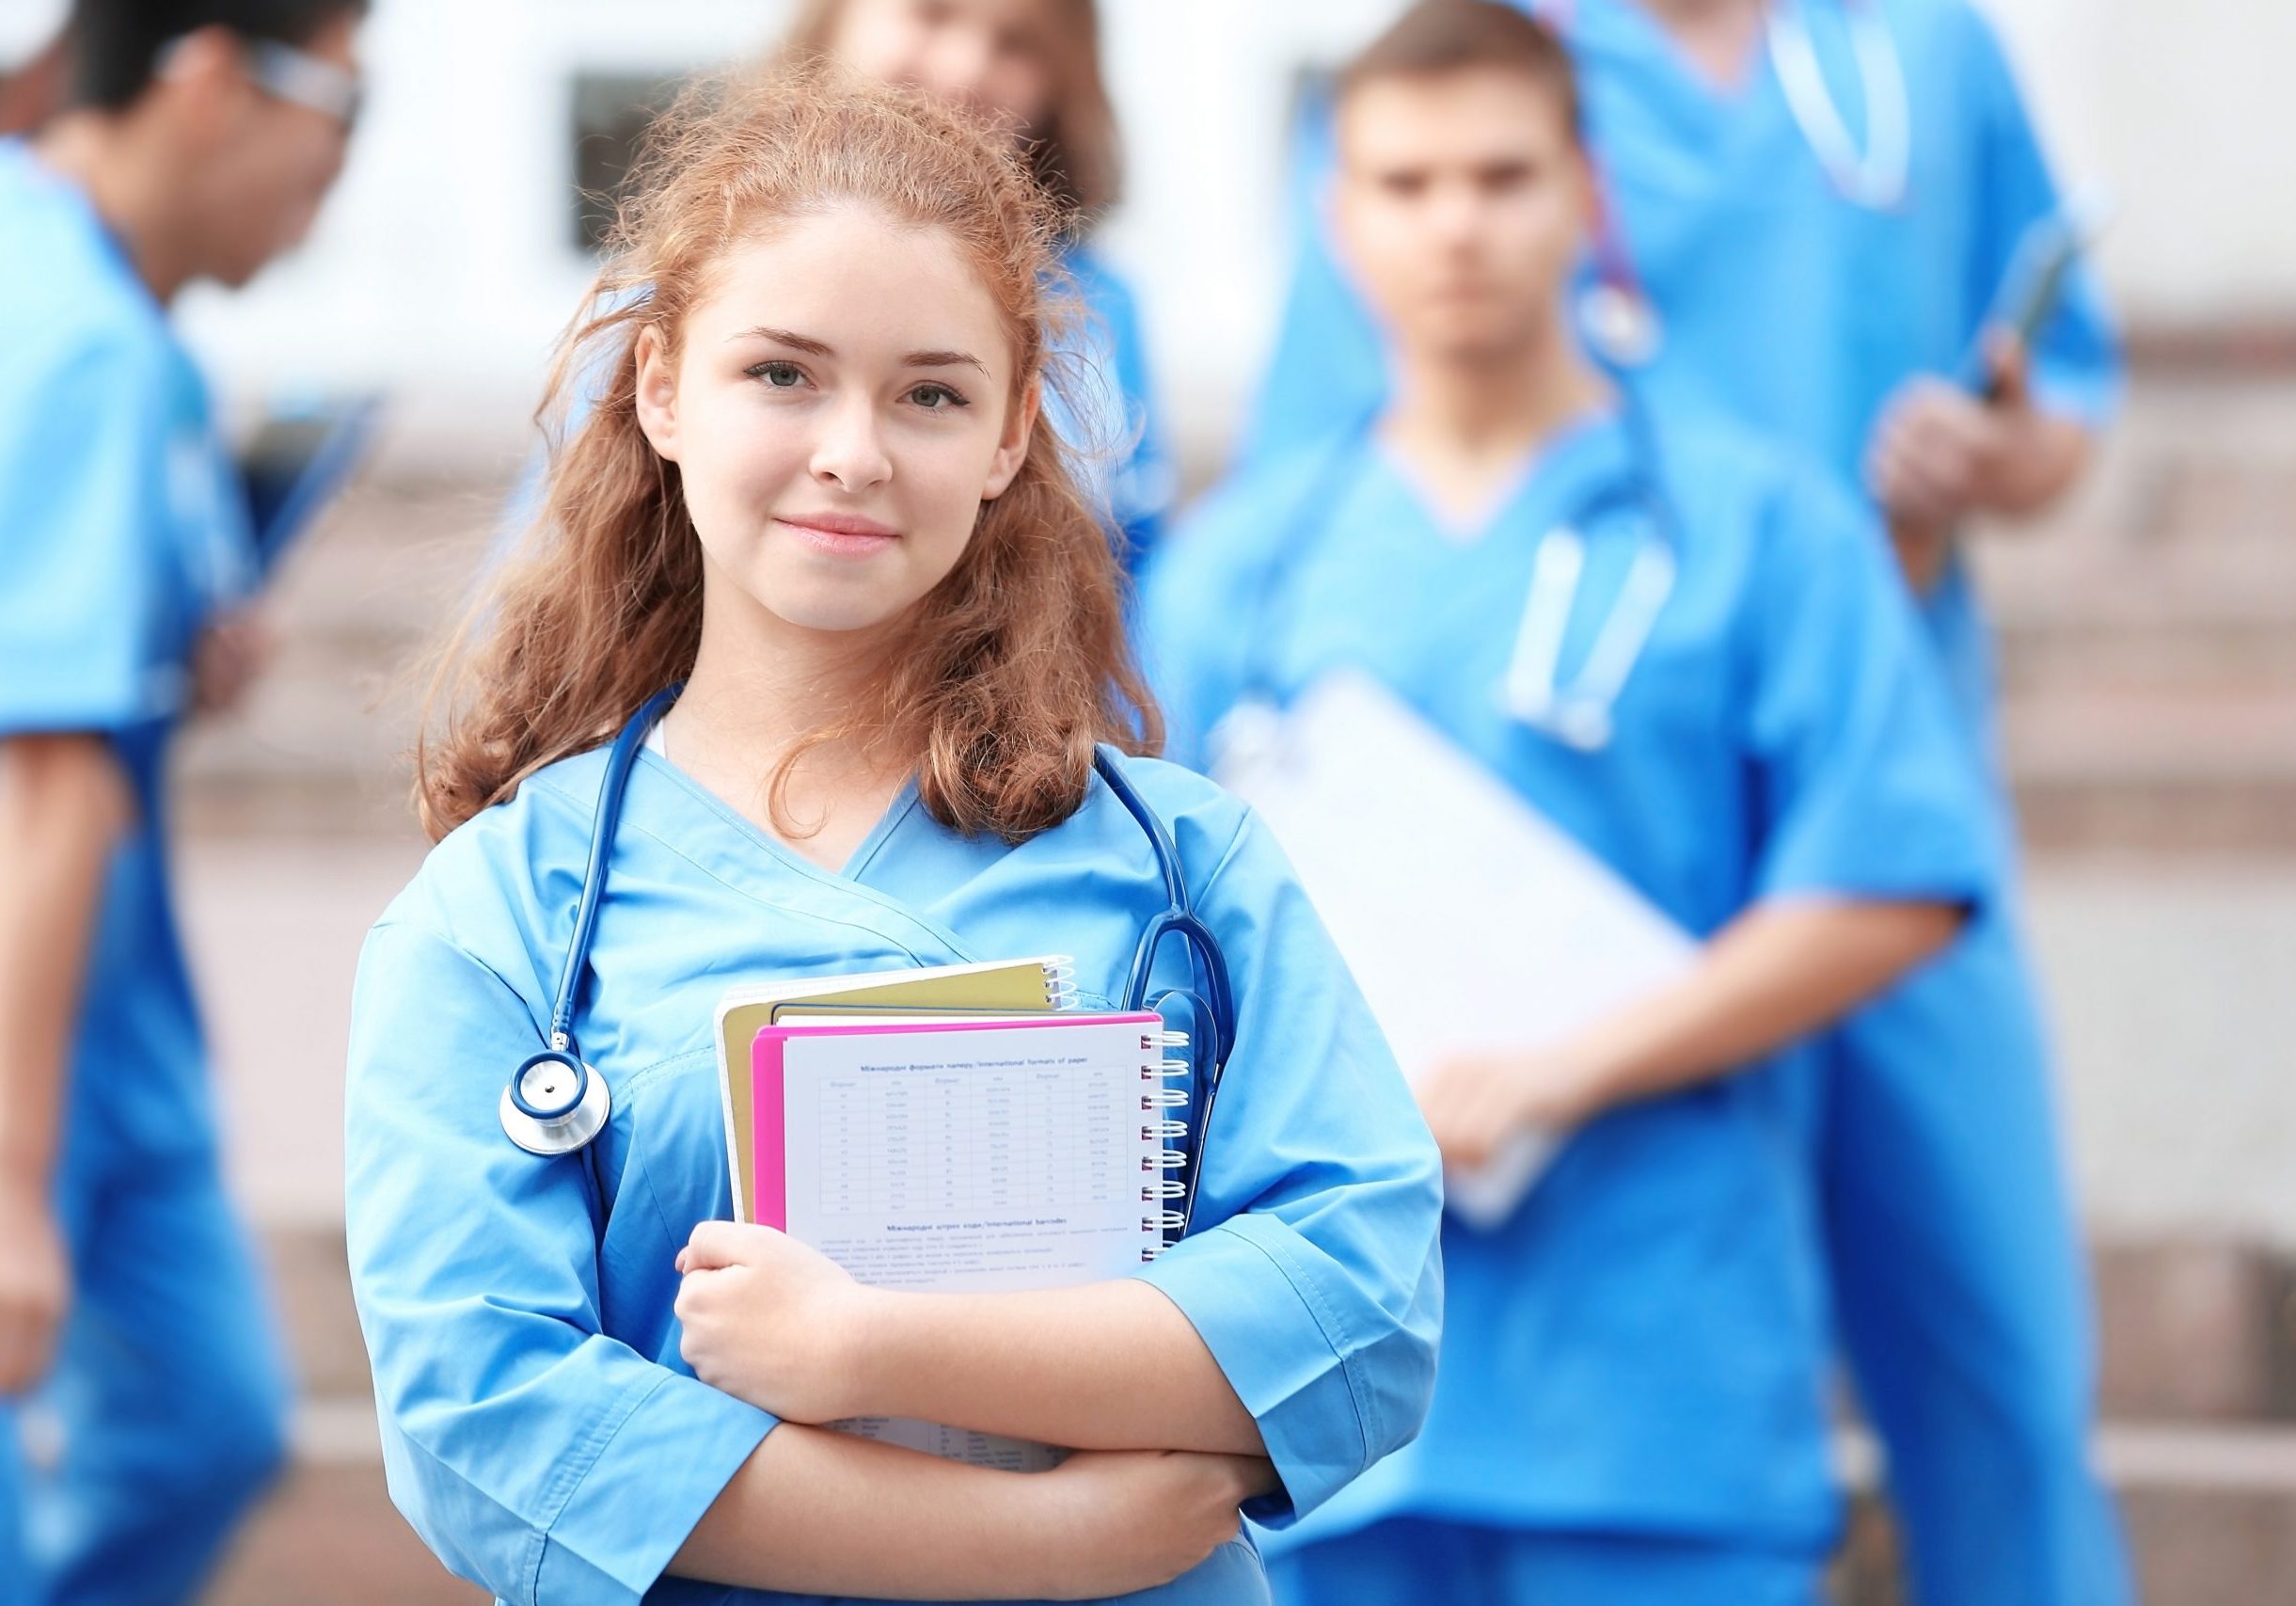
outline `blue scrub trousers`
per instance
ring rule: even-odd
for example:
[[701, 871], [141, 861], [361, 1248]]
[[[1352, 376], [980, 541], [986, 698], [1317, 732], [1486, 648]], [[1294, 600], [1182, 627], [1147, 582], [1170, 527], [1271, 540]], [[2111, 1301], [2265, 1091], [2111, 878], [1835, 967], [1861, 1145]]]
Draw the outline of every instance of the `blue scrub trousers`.
[[229, 1206], [212, 1150], [174, 1156], [67, 1155], [58, 1203], [73, 1256], [73, 1304], [38, 1405], [61, 1426], [61, 1459], [52, 1468], [28, 1467], [21, 1451], [17, 1403], [0, 1401], [0, 1577], [31, 1579], [27, 1593], [0, 1592], [15, 1606], [168, 1606], [194, 1598], [235, 1526], [283, 1463], [290, 1389], [267, 1293], [245, 1232]]
[[1275, 1606], [1389, 1606], [1417, 1601], [1438, 1606], [1817, 1606], [1821, 1599], [1821, 1560], [1813, 1556], [1665, 1537], [1516, 1531], [1415, 1518], [1397, 1518], [1289, 1553], [1267, 1564]]
[[[1985, 910], [1954, 946], [1851, 1017], [1829, 1039], [1814, 1128], [1838, 1320], [1863, 1407], [1882, 1440], [1913, 1600], [1926, 1606], [2123, 1606], [2135, 1597], [2117, 1511], [2089, 1458], [2097, 1369], [2086, 1262], [2064, 1170], [2045, 1031], [2012, 900]], [[1924, 607], [1925, 620], [2009, 834], [2012, 806], [1996, 745], [1992, 642], [1964, 565], [1957, 558]]]
[[2065, 1182], [2041, 1026], [2012, 918], [1999, 909], [1986, 913], [1952, 948], [1861, 1011], [1829, 1042], [1833, 1068], [1823, 1093], [1820, 1157], [1838, 1315], [1864, 1407], [1886, 1446], [1889, 1492], [1898, 1511], [1914, 1601], [2046, 1606], [2122, 1606], [2133, 1596], [2117, 1515], [2088, 1457], [2097, 1375], [2084, 1260]]

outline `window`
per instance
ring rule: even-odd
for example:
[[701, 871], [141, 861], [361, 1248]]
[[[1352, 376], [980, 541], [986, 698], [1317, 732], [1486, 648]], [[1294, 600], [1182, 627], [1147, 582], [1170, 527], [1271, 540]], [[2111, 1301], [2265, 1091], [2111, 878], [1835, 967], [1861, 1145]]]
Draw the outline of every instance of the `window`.
[[572, 127], [575, 187], [572, 222], [574, 245], [585, 253], [598, 251], [613, 221], [615, 199], [636, 156], [642, 135], [655, 117], [668, 106], [685, 81], [680, 75], [643, 75], [625, 72], [584, 72], [576, 76], [572, 100]]

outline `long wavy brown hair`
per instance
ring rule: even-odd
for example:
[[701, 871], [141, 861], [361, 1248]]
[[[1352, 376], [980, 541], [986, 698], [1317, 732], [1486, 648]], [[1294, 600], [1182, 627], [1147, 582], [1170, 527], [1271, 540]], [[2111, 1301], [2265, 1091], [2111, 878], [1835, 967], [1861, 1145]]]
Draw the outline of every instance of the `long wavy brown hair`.
[[[1052, 104], [1037, 126], [1024, 131], [1024, 155], [1043, 190], [1063, 207], [1073, 231], [1081, 232], [1119, 199], [1122, 163], [1116, 122], [1100, 62], [1098, 9], [1094, 0], [1040, 0], [1046, 22], [1045, 40], [1052, 86]], [[853, 0], [803, 0], [784, 40], [778, 61], [784, 66], [833, 53], [837, 27]]]
[[[703, 566], [676, 465], [657, 457], [636, 419], [636, 348], [641, 330], [653, 326], [673, 358], [688, 312], [707, 291], [714, 264], [762, 229], [833, 204], [864, 204], [909, 227], [940, 230], [958, 245], [1001, 309], [1017, 358], [1014, 405], [1033, 388], [1057, 383], [1051, 334], [1063, 302], [1054, 262], [1061, 215], [1007, 140], [924, 97], [819, 63], [713, 80], [691, 88], [648, 135], [607, 264], [560, 345], [545, 412], [557, 418], [594, 403], [553, 450], [543, 508], [520, 548], [495, 571], [435, 667], [415, 756], [417, 809], [434, 840], [515, 789], [535, 770], [608, 740], [649, 695], [690, 674], [702, 632]], [[924, 807], [950, 830], [1019, 841], [1066, 819], [1085, 799], [1097, 741], [1151, 754], [1162, 746], [1162, 723], [1126, 645], [1121, 578], [1101, 519], [1078, 490], [1062, 440], [1040, 415], [1017, 478], [982, 510], [965, 554], [914, 610], [847, 717], [800, 742], [777, 766], [768, 793], [777, 828], [790, 770], [811, 747], [838, 740], [914, 767]]]

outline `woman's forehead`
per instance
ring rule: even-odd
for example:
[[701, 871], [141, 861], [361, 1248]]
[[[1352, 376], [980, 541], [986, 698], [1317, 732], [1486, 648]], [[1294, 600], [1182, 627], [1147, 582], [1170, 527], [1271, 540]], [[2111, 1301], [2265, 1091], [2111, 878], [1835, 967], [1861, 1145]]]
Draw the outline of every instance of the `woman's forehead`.
[[984, 361], [1005, 358], [1005, 317], [994, 294], [973, 258], [950, 233], [938, 228], [899, 223], [866, 206], [843, 206], [793, 218], [736, 243], [716, 262], [689, 320], [691, 330], [707, 338], [736, 338], [752, 327], [796, 331], [823, 345], [862, 352], [978, 346]]

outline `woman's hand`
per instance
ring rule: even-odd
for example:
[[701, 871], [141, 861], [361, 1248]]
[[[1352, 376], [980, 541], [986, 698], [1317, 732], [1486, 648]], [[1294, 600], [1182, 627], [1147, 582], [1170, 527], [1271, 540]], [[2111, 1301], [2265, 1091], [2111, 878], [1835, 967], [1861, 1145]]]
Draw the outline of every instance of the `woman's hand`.
[[1259, 1457], [1173, 1451], [1074, 1452], [1058, 1469], [1027, 1479], [1030, 1486], [1050, 1499], [1047, 1532], [1036, 1553], [1053, 1576], [1032, 1579], [1027, 1587], [1048, 1598], [1094, 1599], [1156, 1587], [1199, 1565], [1240, 1532], [1238, 1509], [1245, 1500], [1277, 1487], [1271, 1462]]
[[684, 1280], [673, 1308], [684, 1328], [680, 1351], [702, 1380], [794, 1423], [819, 1423], [867, 1413], [857, 1358], [867, 1335], [873, 1303], [894, 1296], [865, 1288], [827, 1257], [772, 1228], [707, 1220], [698, 1225], [675, 1264]]

